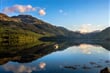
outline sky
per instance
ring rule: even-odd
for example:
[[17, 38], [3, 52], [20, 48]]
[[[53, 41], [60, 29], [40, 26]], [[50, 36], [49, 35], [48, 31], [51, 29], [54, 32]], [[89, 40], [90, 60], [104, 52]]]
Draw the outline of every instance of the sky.
[[87, 32], [91, 32], [97, 30], [101, 30], [109, 26], [110, 26], [110, 19], [109, 21], [110, 13], [110, 4], [109, 0], [0, 0], [0, 12], [3, 13], [4, 13], [10, 16], [18, 15], [22, 14], [26, 14], [31, 15], [38, 18], [43, 20], [56, 26], [61, 26], [73, 31]]

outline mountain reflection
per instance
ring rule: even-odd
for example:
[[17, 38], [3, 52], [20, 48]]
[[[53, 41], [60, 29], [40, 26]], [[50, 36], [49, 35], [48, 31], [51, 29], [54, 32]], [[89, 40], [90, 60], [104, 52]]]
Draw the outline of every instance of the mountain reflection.
[[[94, 47], [91, 45], [103, 47], [107, 50], [110, 50], [110, 42], [96, 42], [98, 41], [94, 42], [88, 42], [72, 41], [58, 41], [56, 42], [47, 42], [46, 44], [46, 42], [39, 44], [34, 43], [21, 45], [18, 43], [17, 42], [13, 44], [9, 44], [8, 42], [4, 42], [0, 43], [0, 65], [2, 65], [10, 61], [12, 61], [22, 63], [26, 63], [31, 62], [40, 58], [53, 52], [63, 50], [69, 47], [74, 46], [79, 46], [84, 54], [91, 54], [91, 49], [89, 48]], [[45, 67], [46, 64], [44, 63], [39, 64], [42, 66], [40, 66], [41, 68]], [[98, 52], [100, 52], [99, 50]]]

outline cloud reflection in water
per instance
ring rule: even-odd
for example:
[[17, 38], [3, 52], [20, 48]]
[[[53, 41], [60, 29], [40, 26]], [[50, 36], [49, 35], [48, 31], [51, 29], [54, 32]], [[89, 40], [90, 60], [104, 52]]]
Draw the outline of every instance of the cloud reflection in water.
[[39, 63], [38, 65], [32, 66], [28, 65], [30, 66], [22, 64], [17, 65], [9, 64], [7, 64], [3, 65], [3, 67], [6, 71], [10, 71], [14, 73], [32, 73], [33, 71], [37, 71], [44, 70], [46, 66], [46, 63], [44, 62]]

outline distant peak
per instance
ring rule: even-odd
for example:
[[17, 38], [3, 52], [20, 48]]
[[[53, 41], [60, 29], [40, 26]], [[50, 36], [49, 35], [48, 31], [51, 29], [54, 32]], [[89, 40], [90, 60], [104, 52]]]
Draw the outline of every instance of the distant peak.
[[3, 17], [8, 17], [6, 14], [2, 13], [0, 13], [0, 16]]
[[21, 22], [29, 24], [40, 24], [44, 22], [38, 19], [39, 18], [34, 17], [31, 15], [26, 15], [22, 14], [24, 15], [12, 16], [12, 18], [16, 19], [16, 18], [21, 20]]
[[104, 31], [110, 31], [110, 27], [108, 27], [103, 30]]
[[0, 13], [0, 15], [6, 15], [4, 13]]
[[105, 29], [110, 29], [110, 27], [109, 27]]
[[11, 21], [11, 18], [6, 15], [7, 14], [0, 13], [0, 20], [5, 21]]

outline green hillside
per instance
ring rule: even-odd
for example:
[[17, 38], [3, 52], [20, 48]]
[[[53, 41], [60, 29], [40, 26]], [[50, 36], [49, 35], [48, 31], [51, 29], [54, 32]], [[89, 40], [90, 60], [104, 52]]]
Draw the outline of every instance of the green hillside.
[[100, 40], [105, 39], [110, 39], [110, 27], [109, 27], [104, 30], [100, 32], [95, 33], [95, 32], [87, 34], [82, 34], [78, 32], [74, 32], [67, 29], [63, 27], [58, 27], [51, 24], [43, 21], [30, 15], [22, 15], [14, 16], [10, 17], [4, 14], [0, 13], [0, 41], [4, 41], [5, 40], [4, 38], [8, 39], [4, 36], [8, 36], [8, 38], [12, 40], [13, 38], [14, 40], [16, 36], [18, 40], [21, 41], [31, 42], [32, 41], [40, 41], [37, 39], [44, 37], [55, 37], [60, 38], [64, 37], [65, 39], [65, 37], [71, 39], [100, 39], [98, 40], [102, 39]]
[[79, 33], [77, 33], [73, 32], [66, 29], [62, 27], [59, 27], [55, 26], [43, 21], [36, 18], [32, 16], [28, 15], [21, 15], [10, 17], [4, 14], [0, 13], [0, 42], [10, 42], [10, 44], [12, 40], [13, 41], [18, 42], [22, 44], [26, 44], [28, 43], [28, 44], [33, 42], [37, 42], [38, 44], [42, 42], [38, 40], [40, 38], [45, 37], [56, 36], [54, 37], [61, 36], [66, 36], [68, 37], [73, 36], [78, 37], [75, 35]]

